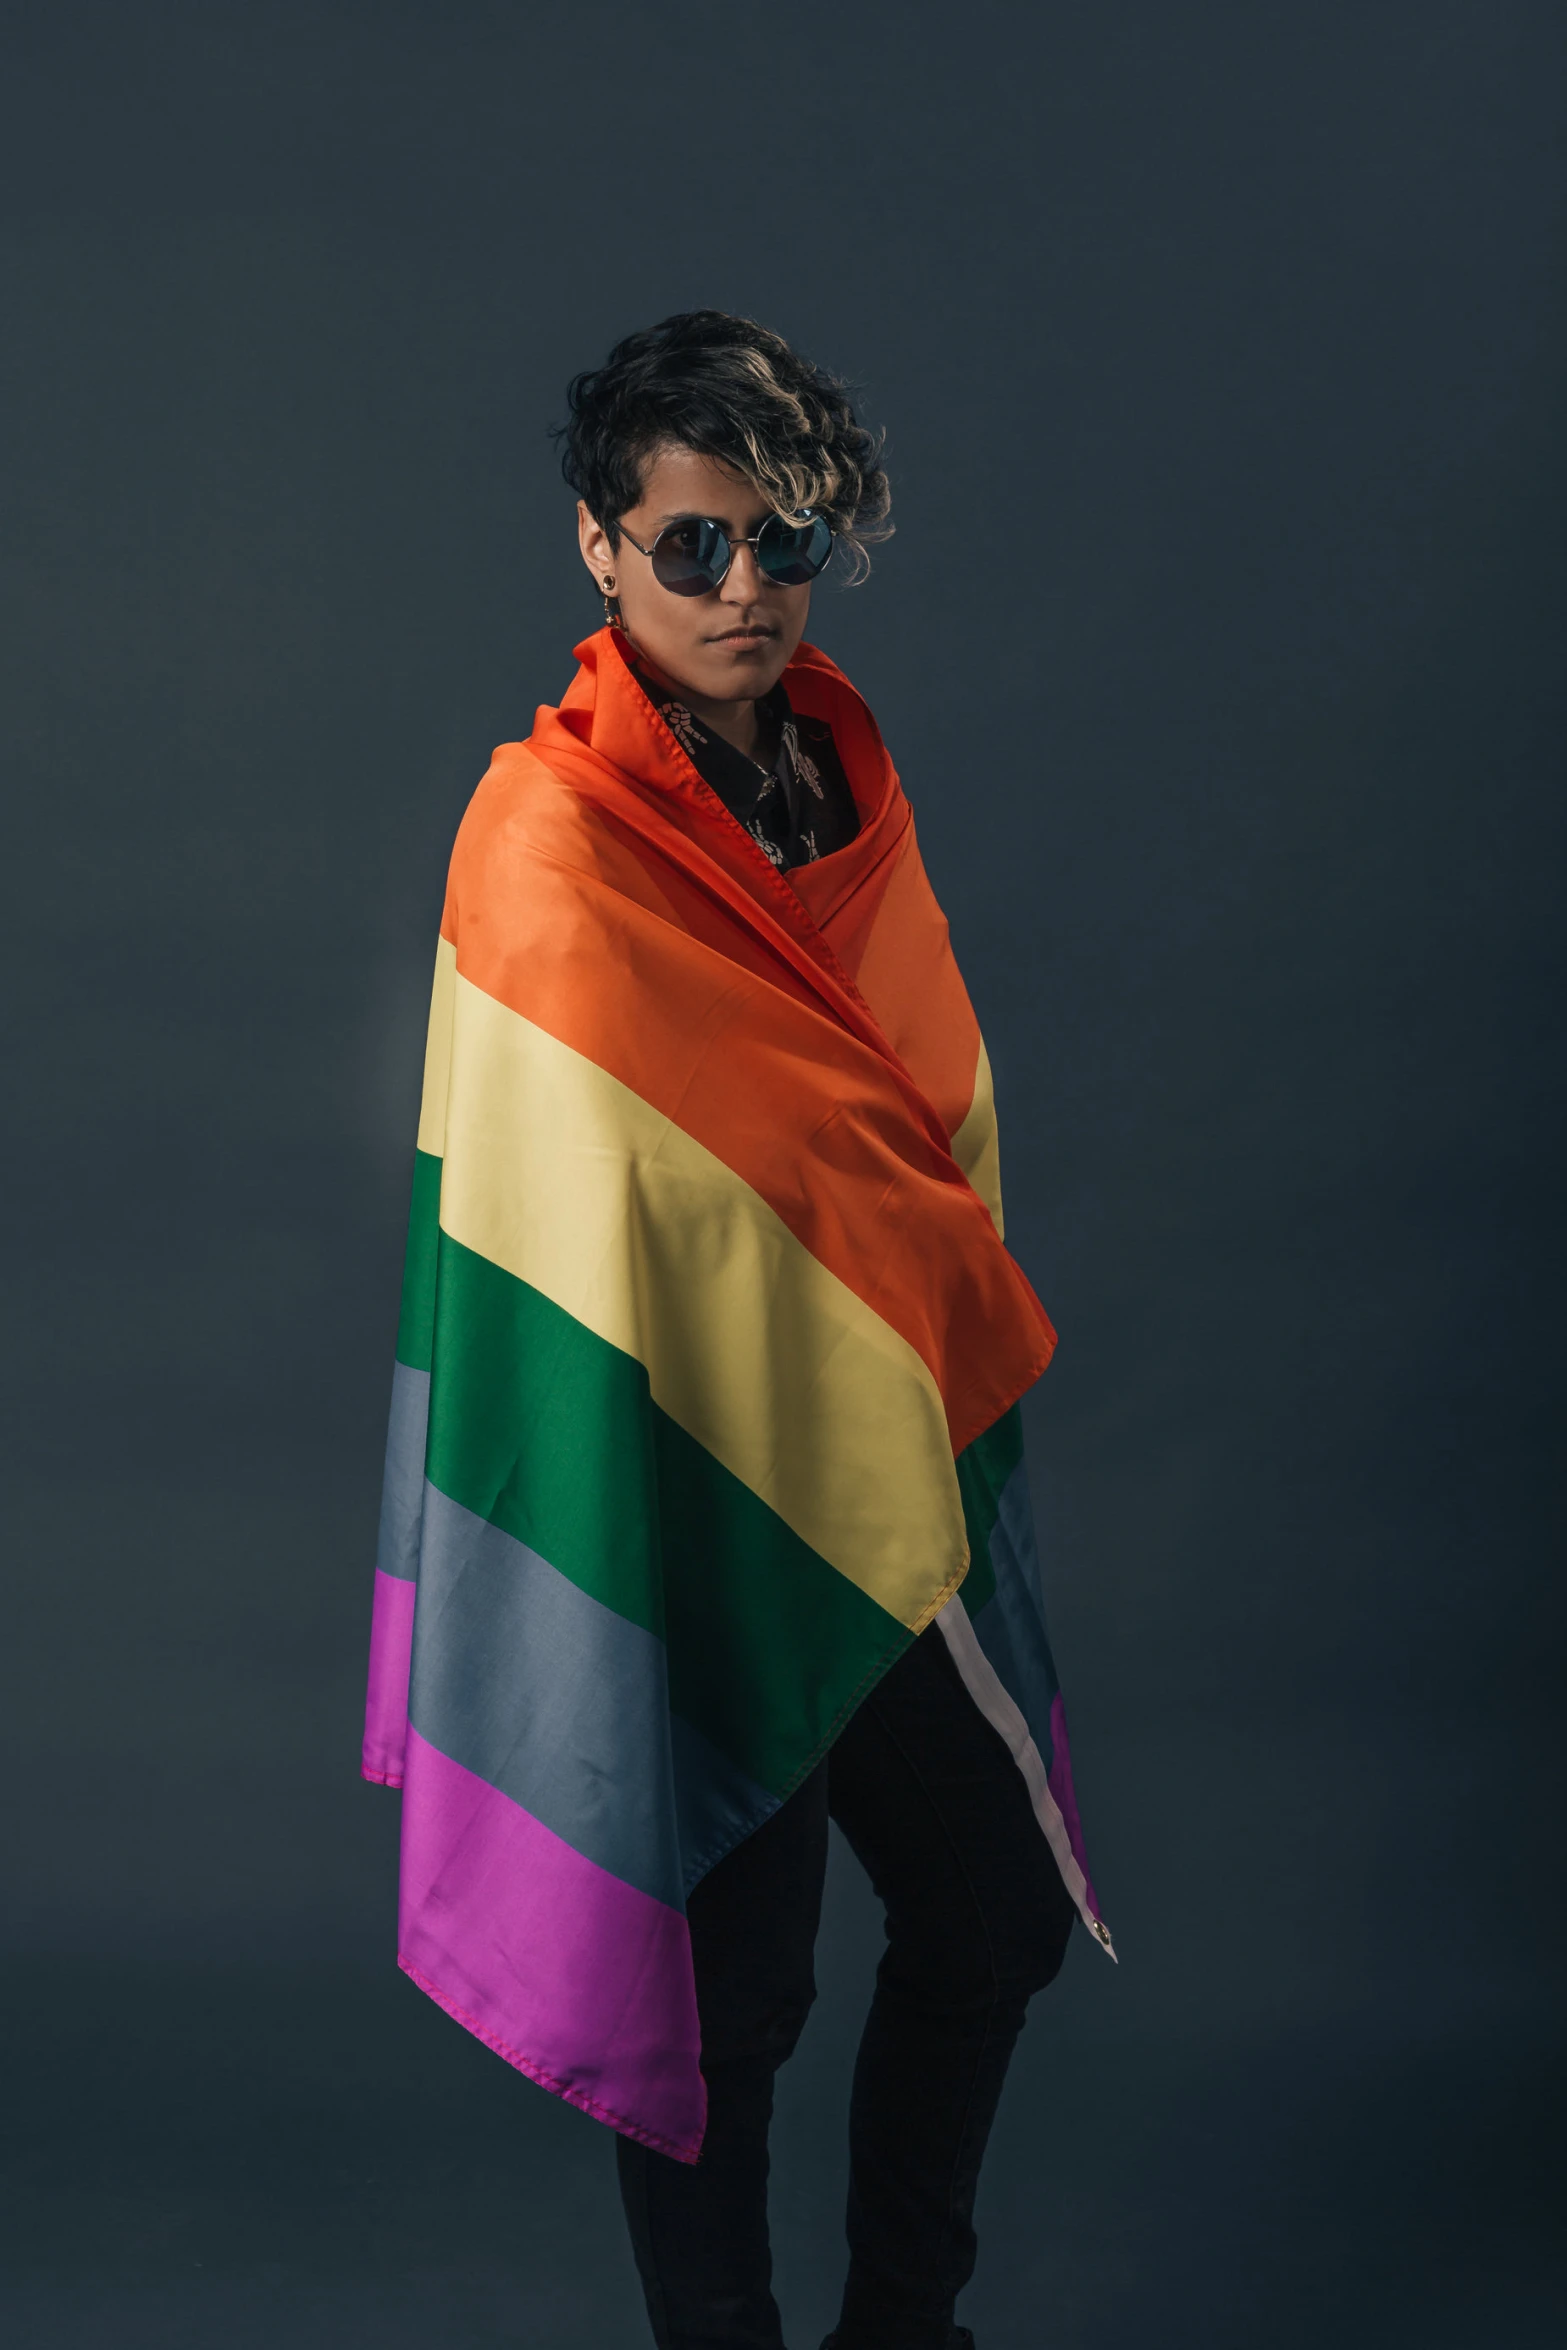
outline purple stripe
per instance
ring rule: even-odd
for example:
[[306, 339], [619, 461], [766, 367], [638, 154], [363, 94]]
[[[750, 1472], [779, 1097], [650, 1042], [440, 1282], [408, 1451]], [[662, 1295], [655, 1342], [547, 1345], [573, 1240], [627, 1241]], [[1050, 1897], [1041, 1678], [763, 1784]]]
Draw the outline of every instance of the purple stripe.
[[361, 1774], [368, 1780], [396, 1787], [403, 1783], [411, 1647], [417, 1586], [413, 1581], [376, 1569]]
[[1063, 1699], [1058, 1691], [1050, 1708], [1050, 1758], [1047, 1776], [1049, 1790], [1061, 1814], [1072, 1850], [1083, 1873], [1088, 1906], [1095, 1918], [1102, 1916], [1088, 1873], [1084, 1840], [1074, 1791]]
[[682, 2161], [695, 2162], [705, 2126], [705, 2098], [689, 1936], [683, 1916], [593, 1864], [508, 1797], [440, 1752], [409, 1727], [403, 1819], [399, 1962], [457, 2020], [527, 2076], [610, 2126]]

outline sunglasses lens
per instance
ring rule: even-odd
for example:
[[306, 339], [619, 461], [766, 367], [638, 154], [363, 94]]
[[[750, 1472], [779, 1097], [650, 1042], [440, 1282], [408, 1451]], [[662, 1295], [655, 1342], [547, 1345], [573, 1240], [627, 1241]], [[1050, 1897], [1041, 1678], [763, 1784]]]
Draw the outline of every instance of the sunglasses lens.
[[765, 523], [759, 535], [756, 551], [759, 567], [770, 580], [779, 585], [804, 585], [817, 576], [825, 565], [832, 550], [833, 531], [819, 514], [792, 525], [776, 514]]
[[654, 577], [667, 589], [677, 595], [692, 596], [710, 592], [724, 575], [729, 561], [729, 544], [723, 532], [712, 521], [695, 519], [675, 524], [660, 533], [650, 554]]

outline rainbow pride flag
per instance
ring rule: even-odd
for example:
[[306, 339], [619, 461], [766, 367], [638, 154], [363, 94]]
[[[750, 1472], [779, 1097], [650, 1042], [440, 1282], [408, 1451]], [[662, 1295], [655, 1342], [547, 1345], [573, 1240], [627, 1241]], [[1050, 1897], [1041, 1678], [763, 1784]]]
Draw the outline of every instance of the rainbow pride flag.
[[928, 1626], [949, 1642], [970, 1692], [1009, 1744], [1080, 1914], [1109, 1948], [1084, 1863], [1059, 1691], [1045, 1631], [1016, 1404], [1050, 1359], [1055, 1333], [1004, 1243], [989, 1063], [917, 850], [910, 809], [866, 706], [830, 660], [803, 646], [784, 680], [795, 709], [829, 721], [861, 813], [860, 836], [832, 857], [781, 875], [696, 773], [604, 630], [578, 648], [579, 675], [525, 743], [498, 749], [457, 836], [436, 962], [383, 1499], [363, 1773], [404, 1791], [398, 1963], [454, 2017], [529, 2077], [616, 2128], [681, 2159], [696, 2160], [706, 2116], [685, 1901], [694, 1885], [801, 1783], [880, 1675]]

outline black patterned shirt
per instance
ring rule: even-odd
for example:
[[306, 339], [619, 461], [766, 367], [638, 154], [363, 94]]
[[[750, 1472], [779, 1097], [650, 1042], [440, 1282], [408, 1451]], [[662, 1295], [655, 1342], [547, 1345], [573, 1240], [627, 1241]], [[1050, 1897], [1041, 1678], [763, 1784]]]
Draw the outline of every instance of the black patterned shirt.
[[777, 868], [786, 869], [824, 857], [853, 839], [859, 831], [858, 811], [827, 722], [795, 713], [781, 682], [757, 702], [762, 743], [776, 746], [769, 765], [756, 763], [696, 719], [691, 710], [639, 664], [627, 649], [629, 669], [702, 777]]

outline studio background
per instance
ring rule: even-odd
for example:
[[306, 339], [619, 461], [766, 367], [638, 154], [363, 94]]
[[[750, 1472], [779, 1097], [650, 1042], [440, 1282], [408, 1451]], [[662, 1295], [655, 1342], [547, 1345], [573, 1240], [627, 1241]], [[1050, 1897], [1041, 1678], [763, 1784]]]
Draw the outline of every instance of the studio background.
[[[356, 1779], [369, 1589], [428, 975], [451, 834], [494, 743], [524, 735], [597, 618], [549, 440], [568, 377], [631, 327], [703, 303], [754, 313], [852, 380], [887, 440], [898, 530], [864, 589], [819, 588], [810, 633], [866, 691], [898, 760], [996, 1066], [1010, 1241], [1063, 1335], [1028, 1416], [1087, 1836], [1121, 1966], [1078, 1943], [1024, 2035], [981, 2194], [981, 2277], [962, 2308], [983, 2350], [1545, 2344], [1564, 2324], [1550, 2128], [1559, 2077], [1561, 1575], [1549, 1539], [1559, 1408], [1564, 18], [1548, 4], [794, 6], [13, 5], [0, 18], [0, 591], [11, 1078], [3, 1984], [7, 2339], [44, 2350], [606, 2349], [642, 2339], [605, 2132], [513, 2076], [394, 1973], [395, 1798]], [[790, 2342], [813, 2347], [837, 2306], [847, 2071], [880, 1929], [839, 1851], [811, 2028], [782, 2088], [773, 2203]]]

